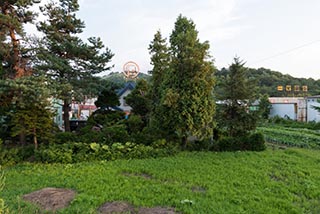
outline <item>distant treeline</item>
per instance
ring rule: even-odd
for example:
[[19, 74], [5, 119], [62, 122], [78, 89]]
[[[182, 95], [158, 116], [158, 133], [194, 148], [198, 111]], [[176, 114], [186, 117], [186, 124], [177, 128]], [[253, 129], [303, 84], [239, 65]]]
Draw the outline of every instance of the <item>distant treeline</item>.
[[[320, 95], [320, 80], [315, 80], [312, 78], [297, 78], [287, 74], [285, 75], [279, 72], [264, 68], [254, 69], [249, 67], [247, 74], [249, 79], [251, 79], [256, 82], [257, 88], [257, 92], [260, 94], [266, 94], [272, 97], [297, 96], [307, 96]], [[108, 75], [102, 78], [117, 84], [121, 87], [126, 81], [126, 80], [123, 74], [118, 72], [113, 72]], [[228, 71], [225, 67], [221, 69], [216, 71], [216, 75], [217, 85], [216, 91], [219, 91], [219, 85], [218, 83], [228, 75]], [[150, 78], [149, 74], [140, 73], [138, 78], [143, 79], [149, 80]], [[282, 86], [283, 91], [278, 91], [278, 86]], [[307, 92], [303, 91], [303, 86], [307, 86]], [[291, 91], [287, 91], [287, 86], [291, 86]]]

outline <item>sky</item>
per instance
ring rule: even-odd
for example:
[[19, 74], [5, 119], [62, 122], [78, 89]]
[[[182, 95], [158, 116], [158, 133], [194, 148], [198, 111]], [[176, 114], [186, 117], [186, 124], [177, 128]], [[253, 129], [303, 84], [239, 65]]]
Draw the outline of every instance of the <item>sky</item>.
[[152, 69], [148, 47], [158, 29], [164, 37], [169, 38], [177, 18], [181, 14], [194, 22], [199, 33], [200, 42], [209, 41], [210, 45], [210, 55], [214, 58], [216, 68], [228, 67], [232, 62], [234, 57], [239, 57], [245, 62], [247, 67], [256, 68], [263, 67], [296, 77], [320, 79], [320, 0], [314, 0], [195, 0], [108, 0], [79, 0], [80, 8], [78, 15], [85, 23], [86, 27], [80, 38], [84, 39], [92, 36], [101, 37], [104, 43], [115, 55], [110, 63], [114, 65], [113, 71], [122, 72], [123, 65], [129, 61], [134, 61], [140, 66], [140, 70], [145, 73]]

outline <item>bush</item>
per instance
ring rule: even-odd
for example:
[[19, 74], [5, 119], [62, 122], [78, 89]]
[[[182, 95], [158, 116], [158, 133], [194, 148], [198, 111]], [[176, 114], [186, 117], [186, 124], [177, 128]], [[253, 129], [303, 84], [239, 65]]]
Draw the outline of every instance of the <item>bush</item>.
[[214, 144], [211, 150], [218, 151], [262, 151], [266, 149], [265, 141], [264, 136], [262, 133], [254, 133], [246, 136], [236, 137], [224, 137], [214, 143]]
[[[6, 208], [4, 200], [1, 197], [0, 199], [0, 214], [5, 214], [9, 213], [9, 210]], [[1, 169], [1, 166], [0, 168], [0, 192], [2, 192], [4, 185], [5, 180], [4, 175]]]
[[35, 152], [35, 157], [37, 161], [48, 163], [73, 163], [85, 161], [102, 160], [108, 160], [125, 159], [138, 158], [161, 157], [171, 155], [176, 153], [177, 151], [174, 147], [167, 144], [165, 140], [161, 140], [149, 146], [147, 146], [130, 142], [122, 143], [117, 142], [110, 145], [101, 144], [93, 142], [89, 144], [77, 142], [70, 142], [66, 144], [52, 144], [48, 146], [43, 146]]
[[262, 133], [258, 132], [256, 133], [254, 133], [249, 136], [248, 140], [246, 145], [248, 146], [247, 149], [247, 150], [254, 151], [262, 151], [266, 149], [265, 140], [264, 135]]
[[55, 143], [62, 144], [64, 144], [68, 142], [73, 142], [77, 140], [77, 135], [75, 133], [69, 132], [60, 132], [55, 135]]

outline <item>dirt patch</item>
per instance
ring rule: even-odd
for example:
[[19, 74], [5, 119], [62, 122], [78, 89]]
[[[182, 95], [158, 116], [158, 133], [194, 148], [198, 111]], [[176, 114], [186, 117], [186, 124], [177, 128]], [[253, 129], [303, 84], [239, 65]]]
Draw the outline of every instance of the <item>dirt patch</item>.
[[140, 214], [175, 214], [179, 212], [175, 212], [175, 209], [171, 208], [153, 207], [155, 208], [140, 208], [139, 212], [137, 213]]
[[146, 173], [135, 173], [127, 172], [123, 172], [122, 175], [130, 177], [140, 177], [148, 180], [153, 178], [152, 177], [152, 176]]
[[199, 193], [205, 193], [207, 191], [206, 188], [199, 186], [194, 186], [191, 188], [192, 192]]
[[23, 196], [24, 200], [32, 203], [37, 205], [41, 207], [41, 209], [48, 211], [55, 211], [58, 209], [64, 208], [68, 206], [71, 201], [75, 198], [76, 192], [72, 190], [68, 189], [56, 188], [45, 188], [40, 190], [39, 190]]
[[132, 214], [136, 213], [133, 205], [130, 204], [126, 202], [121, 202], [122, 201], [118, 202], [108, 202], [104, 204], [98, 209], [98, 213], [103, 214]]

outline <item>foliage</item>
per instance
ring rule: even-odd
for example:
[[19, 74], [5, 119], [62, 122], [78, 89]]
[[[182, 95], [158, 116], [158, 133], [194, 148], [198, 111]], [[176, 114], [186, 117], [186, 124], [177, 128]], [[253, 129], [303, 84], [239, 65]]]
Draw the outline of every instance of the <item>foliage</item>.
[[151, 109], [151, 101], [149, 93], [150, 87], [146, 81], [142, 79], [137, 82], [137, 84], [135, 88], [134, 88], [130, 94], [125, 97], [126, 102], [132, 109], [131, 111], [132, 113], [140, 116], [144, 122], [146, 127], [146, 125], [149, 120], [149, 116]]
[[0, 88], [0, 96], [10, 94], [11, 98], [10, 103], [8, 103], [8, 107], [10, 110], [4, 114], [5, 118], [4, 122], [7, 123], [7, 131], [13, 136], [20, 136], [20, 143], [26, 143], [24, 136], [32, 136], [33, 140], [32, 141], [36, 149], [39, 140], [43, 142], [49, 141], [51, 137], [53, 126], [52, 118], [53, 114], [52, 110], [50, 108], [50, 103], [49, 101], [50, 93], [46, 85], [46, 80], [42, 77], [27, 76], [29, 77], [21, 77], [13, 80], [9, 79], [1, 83]]
[[[106, 202], [117, 201], [127, 201], [137, 207], [175, 207], [177, 212], [194, 214], [199, 213], [268, 213], [272, 214], [289, 213], [319, 213], [320, 178], [319, 159], [319, 151], [293, 148], [283, 150], [268, 150], [261, 152], [184, 152], [173, 157], [137, 160], [127, 160], [88, 162], [73, 164], [21, 164], [5, 169], [6, 179], [6, 185], [1, 195], [12, 212], [31, 213], [41, 213], [40, 209], [22, 200], [20, 196], [45, 187], [52, 187], [70, 188], [78, 192], [77, 196], [67, 208], [57, 212], [62, 213], [96, 213], [97, 208]], [[192, 201], [192, 204], [180, 203], [187, 200]]]
[[[3, 214], [9, 213], [9, 211], [5, 205], [5, 203], [3, 199], [1, 197], [0, 200], [0, 213]], [[3, 171], [0, 165], [0, 192], [2, 192], [5, 182], [5, 179]], [[1, 146], [1, 141], [0, 144]]]
[[265, 141], [264, 136], [262, 133], [252, 133], [252, 134], [244, 136], [237, 137], [233, 137], [227, 136], [228, 137], [223, 137], [214, 143], [211, 149], [215, 151], [262, 151], [266, 149]]
[[151, 46], [152, 61], [157, 79], [161, 74], [159, 86], [160, 90], [159, 94], [161, 94], [159, 106], [155, 112], [158, 116], [163, 118], [161, 121], [156, 123], [163, 133], [163, 137], [178, 137], [185, 146], [189, 136], [195, 136], [201, 140], [207, 138], [212, 135], [212, 128], [214, 127], [213, 116], [215, 112], [215, 104], [213, 100], [212, 91], [214, 84], [214, 78], [213, 76], [214, 68], [208, 52], [210, 43], [206, 42], [201, 43], [198, 38], [198, 33], [195, 28], [193, 21], [179, 15], [175, 23], [175, 27], [170, 36], [170, 60], [168, 63], [166, 52], [165, 43], [157, 32]]
[[0, 71], [0, 78], [3, 79], [9, 78], [11, 79], [18, 78], [24, 76], [30, 75], [31, 69], [29, 58], [30, 58], [30, 54], [26, 47], [26, 38], [24, 30], [24, 24], [30, 23], [35, 19], [35, 14], [30, 8], [34, 3], [38, 3], [38, 1], [32, 0], [4, 0], [0, 2], [0, 27], [1, 31], [0, 36]]
[[120, 105], [119, 98], [115, 91], [116, 88], [112, 86], [111, 86], [103, 89], [100, 93], [96, 101], [95, 100], [95, 105], [102, 110], [105, 110], [110, 111], [112, 107], [118, 106]]
[[177, 151], [171, 147], [169, 147], [165, 141], [158, 141], [153, 144], [149, 146], [147, 146], [130, 142], [121, 143], [117, 142], [108, 144], [103, 144], [94, 142], [90, 143], [73, 142], [69, 142], [65, 144], [51, 144], [48, 146], [44, 146], [40, 149], [35, 152], [35, 160], [40, 162], [47, 163], [75, 163], [87, 161], [100, 160], [107, 160], [105, 161], [120, 159], [144, 158], [155, 157], [161, 157], [171, 155]]
[[84, 30], [84, 23], [75, 16], [79, 9], [79, 5], [77, 0], [59, 0], [59, 2], [51, 2], [40, 8], [47, 19], [38, 24], [38, 30], [44, 34], [44, 37], [39, 44], [40, 48], [37, 49], [37, 69], [44, 74], [50, 79], [51, 87], [55, 88], [57, 97], [63, 101], [63, 107], [65, 127], [65, 131], [70, 131], [68, 112], [72, 97], [76, 98], [85, 95], [89, 95], [88, 89], [88, 85], [96, 79], [92, 76], [101, 72], [110, 69], [107, 65], [110, 61], [113, 55], [107, 47], [103, 52], [104, 46], [100, 38], [92, 37], [88, 39], [88, 43], [83, 42], [78, 36]]
[[266, 94], [260, 97], [259, 107], [258, 105], [259, 109], [259, 111], [258, 109], [260, 115], [262, 119], [268, 119], [269, 117], [272, 106], [269, 100], [268, 94], [267, 96]]
[[273, 124], [273, 125], [266, 126], [262, 127], [258, 127], [258, 130], [264, 134], [267, 142], [274, 143], [282, 145], [299, 147], [306, 148], [320, 149], [320, 132], [317, 130], [312, 130], [304, 128], [295, 128], [285, 127]]
[[246, 76], [247, 69], [244, 67], [244, 63], [237, 58], [235, 58], [233, 63], [230, 65], [227, 77], [224, 81], [220, 83], [222, 92], [216, 95], [221, 102], [220, 106], [219, 119], [219, 124], [222, 129], [226, 129], [230, 137], [234, 137], [243, 136], [247, 135], [250, 131], [255, 129], [257, 119], [255, 113], [249, 111], [249, 107], [255, 99], [255, 89], [252, 81], [248, 80]]

